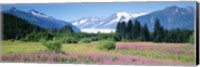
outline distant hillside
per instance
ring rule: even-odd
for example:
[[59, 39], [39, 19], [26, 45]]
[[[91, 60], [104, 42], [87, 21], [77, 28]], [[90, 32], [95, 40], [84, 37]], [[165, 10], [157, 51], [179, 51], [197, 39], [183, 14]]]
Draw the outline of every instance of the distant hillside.
[[32, 24], [33, 24], [46, 29], [61, 29], [65, 27], [66, 26], [71, 26], [74, 32], [80, 32], [80, 29], [77, 27], [73, 25], [72, 24], [62, 20], [56, 19], [41, 12], [37, 11], [33, 9], [32, 9], [27, 12], [16, 9], [18, 8], [13, 7], [12, 8], [8, 10], [4, 10], [3, 13], [11, 14], [12, 15], [17, 16], [17, 17], [25, 20]]
[[146, 15], [140, 16], [131, 20], [135, 21], [133, 20], [138, 19], [141, 23], [143, 25], [146, 23], [147, 24], [150, 31], [152, 31], [154, 26], [155, 20], [155, 19], [159, 19], [162, 26], [166, 29], [175, 29], [177, 28], [182, 29], [193, 30], [194, 28], [195, 15], [195, 11], [194, 7], [189, 6], [187, 7], [169, 6], [171, 7], [167, 7], [161, 10], [156, 11], [148, 14]]
[[16, 39], [21, 38], [26, 36], [26, 34], [28, 34], [34, 31], [37, 32], [45, 31], [46, 30], [38, 26], [31, 24], [28, 22], [22, 19], [12, 15], [4, 13], [2, 13], [3, 21], [3, 39], [10, 39], [14, 38]]
[[195, 15], [195, 8], [190, 6], [184, 7], [172, 6], [168, 6], [170, 7], [163, 8], [163, 9], [148, 13], [132, 14], [133, 13], [122, 12], [118, 12], [107, 17], [103, 18], [98, 17], [92, 18], [91, 17], [87, 18], [88, 17], [77, 20], [70, 22], [76, 26], [81, 27], [79, 28], [84, 29], [91, 30], [89, 29], [95, 30], [93, 29], [99, 30], [97, 29], [107, 30], [111, 30], [109, 31], [115, 30], [116, 27], [118, 22], [124, 21], [126, 22], [131, 19], [134, 24], [135, 19], [139, 20], [142, 25], [147, 24], [149, 30], [152, 31], [154, 26], [155, 20], [155, 19], [159, 19], [162, 26], [166, 29], [174, 29], [178, 28], [181, 29], [192, 30], [194, 29]]

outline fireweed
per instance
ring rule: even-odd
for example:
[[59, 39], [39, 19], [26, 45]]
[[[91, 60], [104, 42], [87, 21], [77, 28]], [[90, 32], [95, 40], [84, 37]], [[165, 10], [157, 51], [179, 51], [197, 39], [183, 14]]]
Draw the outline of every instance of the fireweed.
[[127, 56], [118, 54], [114, 54], [98, 53], [94, 53], [82, 54], [70, 53], [72, 54], [62, 53], [51, 53], [42, 52], [38, 53], [34, 53], [20, 54], [13, 54], [3, 55], [2, 58], [3, 58], [2, 60], [6, 62], [36, 62], [53, 63], [78, 63], [95, 64], [145, 64], [150, 65], [154, 64], [169, 65], [191, 65], [187, 63], [182, 63], [177, 61], [167, 60], [154, 59], [142, 57], [134, 56]]

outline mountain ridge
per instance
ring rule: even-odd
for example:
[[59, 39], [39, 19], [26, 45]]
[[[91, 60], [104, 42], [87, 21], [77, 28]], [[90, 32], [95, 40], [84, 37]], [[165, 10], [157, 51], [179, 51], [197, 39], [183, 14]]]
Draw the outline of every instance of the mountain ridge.
[[[108, 29], [115, 29], [116, 26], [119, 21], [125, 21], [126, 22], [132, 18], [143, 15], [148, 14], [146, 13], [132, 14], [131, 13], [123, 12], [118, 12], [116, 13], [115, 13], [107, 17], [101, 18], [97, 17], [91, 18], [92, 17], [88, 18], [81, 18], [77, 20], [73, 21], [70, 22], [75, 25], [76, 25], [81, 28], [93, 28]], [[93, 21], [92, 22], [93, 19], [98, 19]], [[93, 26], [91, 25], [96, 24]], [[113, 24], [114, 22], [114, 26]]]
[[[153, 30], [155, 19], [159, 19], [161, 24], [164, 28], [165, 29], [175, 29], [177, 28], [182, 29], [193, 30], [194, 24], [194, 14], [195, 10], [194, 7], [190, 6], [184, 7], [180, 7], [173, 5], [174, 6], [169, 6], [165, 8], [148, 13], [145, 13], [135, 14], [135, 17], [134, 14], [126, 12], [118, 12], [111, 15], [107, 17], [100, 20], [92, 21], [84, 21], [84, 24], [80, 23], [81, 19], [78, 20], [74, 22], [70, 22], [75, 25], [76, 25], [82, 29], [82, 28], [85, 29], [115, 29], [118, 22], [124, 21], [126, 22], [131, 19], [134, 24], [135, 19], [139, 20], [142, 25], [147, 24], [149, 30], [152, 31], [154, 31]], [[76, 23], [76, 24], [73, 23], [77, 22]], [[89, 20], [91, 19], [86, 19]], [[82, 20], [84, 20], [83, 18]]]
[[190, 6], [184, 7], [180, 7], [173, 5], [175, 6], [169, 6], [165, 8], [148, 13], [140, 13], [136, 14], [125, 12], [117, 12], [107, 17], [83, 17], [79, 19], [73, 21], [67, 22], [62, 20], [56, 19], [50, 16], [48, 16], [45, 14], [34, 9], [32, 9], [27, 12], [19, 10], [14, 7], [9, 10], [2, 11], [5, 13], [11, 14], [28, 21], [32, 24], [33, 24], [37, 25], [46, 29], [53, 28], [61, 29], [62, 28], [67, 25], [69, 25], [73, 27], [73, 30], [77, 31], [75, 32], [79, 32], [83, 29], [89, 29], [110, 30], [114, 31], [116, 27], [118, 22], [128, 22], [128, 20], [132, 20], [133, 24], [136, 19], [139, 21], [140, 21], [141, 25], [147, 24], [149, 30], [152, 31], [153, 31], [154, 24], [156, 19], [158, 19], [160, 20], [160, 24], [165, 28], [163, 29], [177, 29], [175, 28], [184, 29], [193, 30], [194, 28], [194, 21], [195, 11], [194, 7]]
[[17, 16], [17, 17], [25, 20], [32, 24], [33, 24], [46, 29], [60, 29], [64, 27], [64, 26], [68, 26], [68, 25], [72, 26], [72, 27], [75, 33], [76, 32], [80, 32], [80, 29], [77, 27], [68, 22], [53, 18], [53, 17], [48, 16], [41, 12], [37, 11], [33, 9], [32, 9], [27, 12], [19, 10], [14, 7], [13, 7], [9, 10], [4, 10], [3, 13], [11, 14], [12, 15]]
[[[182, 7], [174, 6], [170, 6], [172, 7], [167, 7], [161, 10], [155, 11], [146, 15], [140, 16], [134, 19], [131, 20], [134, 21], [135, 21], [135, 19], [139, 20], [143, 26], [146, 23], [150, 31], [153, 31], [153, 27], [156, 19], [159, 19], [160, 20], [160, 24], [166, 29], [173, 29], [177, 28], [182, 29], [193, 30], [194, 28], [194, 15], [195, 11], [193, 7], [189, 6], [187, 7]], [[193, 10], [188, 10], [188, 7], [191, 9]]]

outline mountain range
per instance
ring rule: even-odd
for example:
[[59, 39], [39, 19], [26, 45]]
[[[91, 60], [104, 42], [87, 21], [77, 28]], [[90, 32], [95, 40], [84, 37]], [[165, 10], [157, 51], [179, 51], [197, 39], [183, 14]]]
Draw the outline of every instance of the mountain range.
[[109, 32], [113, 31], [114, 32], [118, 22], [122, 22], [122, 21], [126, 22], [130, 20], [134, 23], [135, 20], [137, 19], [141, 24], [142, 25], [147, 24], [149, 30], [152, 31], [153, 31], [154, 24], [156, 19], [158, 19], [160, 20], [160, 24], [165, 28], [163, 29], [177, 29], [175, 28], [192, 30], [194, 29], [195, 15], [195, 8], [190, 6], [186, 7], [170, 6], [163, 9], [148, 13], [142, 13], [136, 14], [125, 12], [119, 12], [109, 15], [111, 16], [105, 17], [83, 17], [79, 19], [73, 21], [69, 21], [67, 22], [62, 20], [56, 19], [43, 13], [36, 10], [32, 9], [27, 12], [19, 10], [15, 8], [14, 7], [9, 10], [5, 10], [2, 12], [16, 16], [25, 20], [32, 24], [33, 24], [46, 29], [55, 29], [53, 28], [59, 29], [63, 28], [63, 27], [68, 25], [72, 26], [73, 30], [76, 32], [99, 32], [97, 31], [104, 32]]
[[148, 14], [146, 15], [140, 16], [134, 19], [131, 19], [134, 21], [136, 19], [140, 21], [142, 25], [146, 23], [148, 26], [150, 30], [151, 31], [152, 31], [154, 26], [155, 20], [155, 19], [159, 19], [161, 25], [166, 29], [177, 29], [175, 28], [183, 29], [192, 30], [194, 29], [195, 17], [195, 12], [196, 14], [194, 7], [189, 6], [184, 8], [175, 6], [172, 6], [168, 7], [164, 8], [166, 9], [156, 11]]
[[119, 21], [123, 21], [127, 22], [129, 19], [133, 18], [146, 14], [146, 13], [137, 14], [133, 14], [125, 12], [117, 12], [119, 13], [115, 13], [110, 16], [105, 18], [99, 17], [84, 17], [78, 20], [72, 21], [71, 20], [72, 24], [73, 24], [81, 28], [82, 29], [86, 28], [86, 29], [90, 28], [105, 29], [115, 29], [116, 26]]
[[160, 20], [160, 24], [166, 29], [177, 29], [175, 28], [184, 29], [193, 30], [194, 28], [195, 15], [195, 11], [194, 7], [189, 6], [187, 7], [169, 6], [171, 7], [167, 7], [161, 10], [159, 10], [149, 13], [144, 13], [134, 14], [126, 12], [121, 12], [115, 13], [105, 18], [95, 17], [84, 17], [74, 21], [71, 21], [72, 24], [81, 28], [83, 32], [93, 32], [91, 31], [97, 32], [97, 30], [102, 32], [106, 32], [104, 31], [105, 29], [107, 33], [109, 31], [107, 30], [113, 31], [115, 30], [117, 23], [123, 21], [127, 22], [128, 20], [132, 20], [133, 24], [136, 19], [142, 24], [142, 25], [147, 24], [148, 27], [150, 31], [153, 31], [153, 27], [155, 22], [155, 19], [159, 19]]
[[25, 20], [32, 24], [36, 25], [45, 29], [60, 29], [64, 27], [69, 25], [72, 26], [73, 31], [76, 32], [80, 32], [80, 29], [77, 27], [68, 22], [62, 20], [56, 19], [50, 16], [48, 16], [41, 12], [37, 11], [33, 9], [32, 9], [27, 12], [19, 10], [14, 7], [12, 7], [12, 8], [8, 10], [4, 10], [3, 13], [9, 14], [13, 15], [17, 17]]

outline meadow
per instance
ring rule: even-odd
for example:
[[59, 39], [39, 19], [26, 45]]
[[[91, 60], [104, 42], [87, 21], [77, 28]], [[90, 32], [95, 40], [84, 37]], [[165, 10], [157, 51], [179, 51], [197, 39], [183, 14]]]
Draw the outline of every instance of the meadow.
[[66, 53], [51, 53], [45, 52], [46, 48], [39, 42], [26, 42], [18, 41], [4, 40], [3, 43], [3, 56], [2, 60], [6, 62], [34, 62], [55, 63], [77, 63], [98, 64], [137, 64], [156, 65], [154, 64], [163, 65], [190, 65], [195, 64], [195, 48], [192, 44], [188, 43], [164, 43], [144, 42], [119, 42], [115, 43], [116, 49], [110, 50], [105, 50], [97, 49], [96, 46], [98, 45], [97, 41], [93, 41], [89, 43], [85, 43], [79, 42], [81, 43], [67, 44], [62, 44], [62, 50]]

